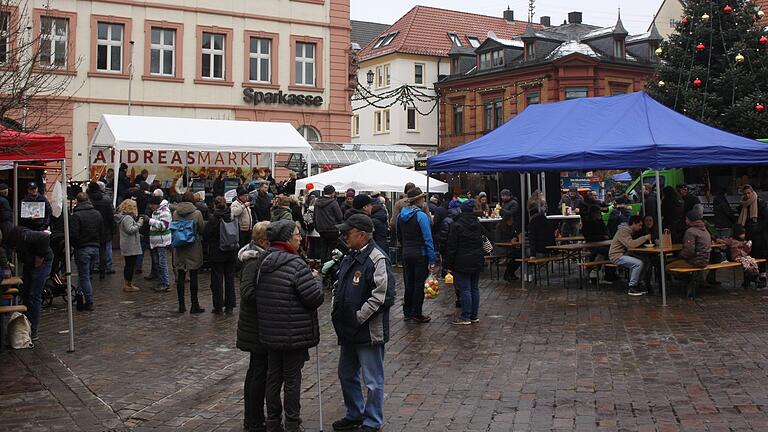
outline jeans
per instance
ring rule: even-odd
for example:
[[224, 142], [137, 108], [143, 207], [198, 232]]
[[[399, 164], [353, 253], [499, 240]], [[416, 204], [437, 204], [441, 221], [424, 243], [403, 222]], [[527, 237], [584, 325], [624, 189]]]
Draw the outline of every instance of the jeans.
[[424, 284], [429, 273], [427, 259], [424, 257], [417, 258], [408, 258], [404, 259], [404, 267], [403, 271], [404, 281], [404, 295], [403, 312], [405, 317], [423, 316], [422, 310], [424, 299]]
[[454, 275], [454, 282], [460, 291], [461, 295], [461, 300], [462, 310], [461, 319], [466, 320], [473, 320], [478, 319], [479, 305], [480, 296], [479, 295], [479, 283], [480, 273], [466, 273], [456, 272]]
[[629, 286], [633, 288], [636, 287], [641, 278], [645, 266], [643, 261], [638, 258], [627, 255], [623, 255], [617, 260], [616, 264], [623, 267], [629, 268], [630, 272], [630, 277]]
[[124, 256], [125, 263], [123, 272], [124, 280], [128, 282], [132, 282], [136, 267], [137, 257], [138, 259], [139, 255], [134, 255], [132, 256]]
[[150, 251], [150, 258], [152, 259], [151, 264], [150, 274], [155, 275], [155, 260], [151, 258], [152, 253], [149, 247], [148, 241], [142, 236], [140, 242], [142, 250], [141, 254], [137, 256], [136, 265], [136, 271], [142, 271], [142, 269], [144, 258], [144, 254], [146, 251]]
[[[286, 422], [300, 422], [300, 405], [302, 370], [304, 364], [309, 358], [307, 349], [285, 351], [268, 351], [268, 366], [266, 388], [267, 424], [277, 424], [281, 423], [284, 408]], [[282, 387], [284, 396], [281, 402], [280, 393]]]
[[84, 293], [86, 303], [93, 303], [93, 295], [91, 281], [91, 270], [95, 264], [99, 262], [100, 256], [98, 246], [87, 246], [76, 249], [75, 254], [75, 258], [78, 270], [79, 289]]
[[23, 269], [23, 281], [31, 281], [22, 285], [21, 291], [23, 304], [28, 307], [25, 314], [30, 321], [32, 333], [37, 333], [41, 312], [42, 293], [46, 282], [50, 275], [52, 265], [53, 255], [50, 250], [39, 267], [34, 267], [34, 262], [24, 264]]
[[99, 249], [99, 258], [98, 265], [95, 265], [91, 268], [95, 269], [98, 268], [98, 269], [102, 275], [109, 271], [110, 273], [113, 269], [113, 260], [112, 241], [110, 240], [105, 243], [100, 244]]
[[152, 250], [156, 255], [157, 259], [157, 264], [156, 268], [157, 272], [157, 276], [162, 286], [166, 287], [170, 286], [169, 275], [169, 270], [168, 266], [167, 253], [168, 249], [165, 247], [158, 247]]
[[232, 308], [236, 307], [236, 300], [234, 283], [235, 271], [235, 263], [231, 261], [229, 262], [215, 262], [211, 263], [211, 286], [213, 307], [219, 309], [223, 307]]
[[[198, 294], [198, 270], [189, 270], [190, 282], [190, 298], [192, 307], [199, 307]], [[178, 303], [180, 307], [185, 307], [185, 285], [186, 271], [182, 270], [177, 270], [177, 287]]]
[[[362, 420], [364, 425], [378, 430], [383, 424], [384, 386], [384, 368], [383, 364], [385, 349], [384, 345], [341, 345], [338, 369], [338, 374], [342, 390], [346, 411], [345, 418], [355, 421]], [[364, 397], [361, 385], [361, 375], [367, 389], [367, 398]]]
[[249, 367], [247, 371], [244, 386], [244, 422], [247, 426], [254, 427], [258, 426], [263, 427], [265, 420], [264, 410], [268, 361], [267, 352], [250, 352], [250, 358]]

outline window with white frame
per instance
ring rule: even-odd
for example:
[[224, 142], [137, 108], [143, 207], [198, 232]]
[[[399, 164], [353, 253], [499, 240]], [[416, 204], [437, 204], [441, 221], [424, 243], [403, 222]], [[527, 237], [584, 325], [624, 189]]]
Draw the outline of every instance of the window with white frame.
[[407, 131], [411, 132], [418, 131], [417, 114], [417, 110], [413, 107], [408, 107], [407, 110]]
[[494, 50], [480, 54], [480, 69], [488, 69], [503, 66], [504, 62], [503, 54], [501, 50]]
[[351, 133], [352, 137], [358, 137], [360, 134], [360, 119], [358, 114], [354, 114], [352, 118], [351, 127], [352, 128]]
[[390, 85], [391, 81], [390, 68], [390, 64], [378, 66], [376, 68], [376, 87], [379, 88], [386, 87]]
[[463, 46], [459, 37], [456, 33], [450, 32], [449, 31], [448, 36], [449, 38], [453, 44], [454, 45], [459, 47]]
[[4, 12], [0, 12], [0, 64], [4, 64], [8, 62], [10, 54], [10, 13], [2, 11]]
[[97, 50], [96, 69], [101, 72], [113, 72], [118, 73], [122, 72], [123, 41], [124, 25], [104, 22], [97, 22]]
[[391, 84], [390, 65], [386, 64], [388, 65], [384, 65], [384, 84], [385, 86], [389, 86]]
[[624, 40], [620, 39], [614, 39], [614, 57], [620, 58], [624, 58]]
[[460, 135], [464, 133], [463, 122], [464, 117], [463, 114], [464, 110], [464, 106], [456, 103], [453, 107], [453, 129], [454, 135]]
[[313, 43], [297, 42], [295, 52], [295, 69], [296, 85], [315, 86], [315, 76], [316, 44]]
[[380, 36], [376, 43], [374, 44], [373, 49], [375, 49], [381, 47], [384, 42], [388, 37], [389, 35], [388, 34]]
[[69, 20], [65, 18], [42, 16], [41, 21], [40, 50], [40, 65], [46, 67], [53, 67], [62, 68], [67, 67], [68, 45], [68, 28]]
[[535, 59], [535, 44], [532, 42], [527, 42], [526, 44], [525, 42], [526, 60], [531, 60]]
[[206, 32], [202, 32], [202, 39], [201, 60], [202, 64], [201, 75], [204, 79], [224, 80], [226, 75], [225, 66], [225, 60], [226, 50], [225, 52], [226, 35], [217, 33]]
[[394, 32], [392, 33], [391, 33], [384, 38], [382, 43], [381, 46], [388, 46], [394, 39], [397, 36], [398, 32]]
[[150, 54], [150, 75], [175, 76], [175, 66], [176, 29], [172, 29], [156, 27], [151, 27]]
[[374, 133], [386, 133], [390, 132], [390, 110], [388, 109], [382, 110], [374, 111]]
[[271, 83], [271, 46], [272, 40], [268, 38], [251, 37], [249, 43], [249, 81], [256, 82]]
[[478, 37], [474, 36], [467, 36], [467, 39], [471, 47], [476, 48], [477, 48], [480, 46], [480, 42]]
[[421, 63], [416, 63], [414, 66], [414, 83], [417, 85], [423, 85], [424, 83], [424, 77], [425, 65]]
[[540, 92], [536, 91], [534, 92], [528, 92], [526, 95], [526, 106], [534, 105], [540, 103]]

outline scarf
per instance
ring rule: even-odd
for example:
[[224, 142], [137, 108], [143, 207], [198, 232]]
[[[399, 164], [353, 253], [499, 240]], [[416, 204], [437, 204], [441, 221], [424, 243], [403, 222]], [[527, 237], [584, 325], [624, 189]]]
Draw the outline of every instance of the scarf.
[[745, 226], [747, 222], [757, 219], [758, 215], [757, 194], [753, 192], [751, 195], [751, 198], [743, 199], [741, 202], [741, 206], [742, 206], [740, 214], [738, 218], [738, 224]]
[[289, 243], [285, 242], [277, 241], [273, 241], [275, 242], [271, 242], [271, 246], [276, 249], [284, 251], [293, 254], [297, 255], [298, 254], [296, 250]]

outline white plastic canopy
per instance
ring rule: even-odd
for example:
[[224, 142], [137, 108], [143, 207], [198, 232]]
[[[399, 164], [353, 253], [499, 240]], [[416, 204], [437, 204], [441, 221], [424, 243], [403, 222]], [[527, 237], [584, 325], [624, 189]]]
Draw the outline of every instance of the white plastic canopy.
[[104, 114], [101, 118], [91, 142], [91, 147], [112, 148], [119, 150], [162, 150], [185, 151], [286, 153], [297, 153], [308, 154], [311, 150], [311, 146], [301, 134], [289, 123], [160, 117], [114, 115]]
[[[328, 185], [332, 185], [338, 190], [345, 190], [351, 188], [360, 191], [402, 192], [405, 183], [411, 182], [424, 191], [427, 191], [427, 176], [423, 173], [391, 165], [373, 159], [333, 170], [302, 179], [297, 180], [296, 185], [297, 190], [306, 189], [306, 184], [313, 183], [314, 189], [321, 190]], [[431, 177], [429, 183], [429, 192], [448, 193], [448, 185]]]

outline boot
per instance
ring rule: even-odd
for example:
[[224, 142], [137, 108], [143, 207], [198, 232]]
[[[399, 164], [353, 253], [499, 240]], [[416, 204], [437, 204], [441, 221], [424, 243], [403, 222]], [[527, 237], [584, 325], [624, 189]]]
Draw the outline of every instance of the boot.
[[205, 311], [205, 309], [200, 307], [198, 299], [198, 291], [197, 282], [196, 278], [190, 282], [190, 292], [191, 304], [190, 313], [195, 314], [201, 313]]
[[300, 432], [304, 430], [301, 426], [301, 421], [287, 421], [286, 419], [285, 426], [285, 432]]
[[139, 290], [137, 287], [133, 286], [130, 282], [126, 281], [124, 281], [123, 291], [127, 293], [129, 293], [138, 292]]
[[285, 432], [285, 428], [284, 430], [281, 420], [266, 420], [266, 431], [269, 432]]

